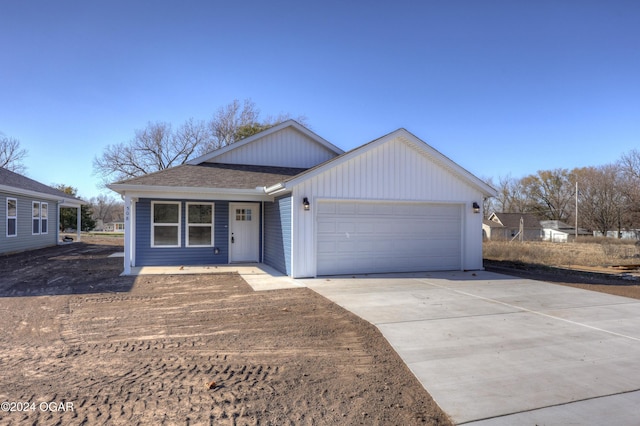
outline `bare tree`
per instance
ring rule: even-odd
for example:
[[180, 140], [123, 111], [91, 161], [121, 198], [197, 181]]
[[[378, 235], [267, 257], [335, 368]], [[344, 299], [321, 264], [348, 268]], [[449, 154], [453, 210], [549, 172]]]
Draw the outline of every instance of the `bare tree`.
[[96, 197], [92, 197], [89, 201], [93, 215], [93, 219], [97, 221], [101, 221], [103, 224], [111, 222], [116, 222], [123, 221], [124, 217], [124, 203], [115, 199], [115, 198], [102, 194]]
[[253, 125], [258, 123], [258, 118], [260, 113], [254, 102], [248, 99], [244, 100], [242, 106], [237, 99], [224, 107], [220, 107], [214, 115], [209, 125], [213, 137], [211, 146], [205, 147], [205, 151], [209, 151], [220, 148], [233, 143], [238, 139], [237, 132], [239, 128]]
[[634, 149], [623, 155], [617, 164], [619, 166], [621, 175], [620, 190], [623, 194], [625, 199], [624, 219], [630, 229], [634, 229], [640, 227], [640, 151]]
[[18, 139], [6, 136], [2, 133], [0, 133], [0, 167], [18, 173], [24, 173], [26, 167], [23, 162], [27, 155], [27, 151], [20, 147], [20, 142]]
[[620, 180], [621, 176], [620, 169], [617, 165], [607, 165], [598, 167], [589, 167], [573, 170], [579, 184], [579, 217], [584, 227], [600, 231], [604, 236], [608, 230], [617, 229], [621, 231], [623, 227], [624, 195], [620, 190]]
[[533, 213], [541, 219], [566, 221], [570, 218], [572, 210], [572, 205], [575, 194], [575, 187], [570, 174], [567, 169], [555, 169], [557, 170], [540, 171], [535, 175], [531, 175], [524, 178], [521, 181], [522, 188], [528, 199], [527, 204], [526, 211]]
[[498, 193], [495, 199], [495, 209], [499, 212], [509, 213], [526, 212], [528, 203], [526, 195], [523, 190], [522, 179], [513, 178], [510, 174], [503, 177], [499, 177], [496, 187]]
[[156, 123], [148, 123], [146, 128], [136, 131], [134, 139], [128, 142], [108, 146], [100, 157], [94, 158], [94, 170], [101, 175], [106, 183], [130, 178], [143, 175], [185, 163], [192, 158], [200, 140], [189, 133], [189, 122], [182, 127], [178, 133], [174, 134], [171, 129], [171, 124], [160, 122]]
[[[168, 122], [148, 123], [145, 129], [135, 131], [135, 137], [129, 141], [107, 146], [100, 156], [93, 159], [94, 172], [102, 177], [104, 184], [136, 177], [186, 163], [197, 155], [201, 155], [223, 147], [287, 120], [291, 116], [283, 114], [260, 121], [259, 116], [260, 112], [253, 101], [247, 99], [242, 103], [236, 100], [218, 110], [211, 120], [207, 122], [189, 119], [174, 131]], [[296, 119], [302, 124], [306, 124], [306, 118], [302, 116]]]
[[[208, 123], [209, 136], [208, 143], [199, 146], [198, 151], [201, 155], [223, 147], [260, 132], [292, 118], [290, 114], [280, 114], [276, 116], [269, 116], [263, 120], [260, 119], [260, 111], [252, 100], [246, 98], [242, 103], [236, 99], [227, 105], [219, 108], [212, 118]], [[300, 124], [307, 125], [305, 116], [300, 116], [295, 118]]]

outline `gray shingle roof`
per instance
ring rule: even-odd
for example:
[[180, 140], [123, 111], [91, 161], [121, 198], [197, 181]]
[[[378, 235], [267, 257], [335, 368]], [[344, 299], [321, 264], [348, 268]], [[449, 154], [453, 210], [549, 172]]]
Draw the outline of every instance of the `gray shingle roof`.
[[305, 171], [307, 169], [280, 167], [211, 163], [202, 163], [198, 165], [185, 164], [153, 173], [114, 183], [116, 184], [179, 187], [192, 187], [238, 189], [254, 189], [258, 187], [268, 186], [276, 184]]
[[535, 229], [542, 229], [539, 221], [533, 214], [525, 213], [498, 213], [494, 213], [505, 227], [512, 228], [518, 228], [520, 224], [520, 218], [523, 218], [523, 224], [524, 228]]
[[79, 202], [83, 202], [78, 198], [74, 197], [61, 191], [24, 176], [4, 168], [0, 168], [0, 185], [3, 185], [14, 188], [20, 192], [20, 190], [25, 191], [29, 191], [52, 196], [53, 197], [65, 198], [69, 200], [75, 200]]

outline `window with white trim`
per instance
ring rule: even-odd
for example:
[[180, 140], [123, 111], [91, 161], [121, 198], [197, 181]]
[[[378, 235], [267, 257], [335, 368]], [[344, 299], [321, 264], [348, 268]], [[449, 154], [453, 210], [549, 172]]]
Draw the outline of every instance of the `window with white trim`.
[[186, 203], [187, 212], [186, 214], [187, 218], [186, 225], [187, 229], [186, 234], [186, 245], [189, 247], [210, 247], [214, 245], [214, 203]]
[[13, 237], [17, 236], [17, 199], [13, 198], [7, 198], [6, 203], [6, 237]]
[[169, 202], [160, 201], [151, 203], [151, 247], [181, 247], [180, 227], [181, 219], [181, 202]]
[[40, 202], [34, 201], [32, 203], [32, 235], [36, 235], [40, 234]]
[[41, 220], [40, 218], [41, 232], [43, 234], [47, 234], [48, 232], [48, 203], [41, 203], [41, 216], [40, 214]]

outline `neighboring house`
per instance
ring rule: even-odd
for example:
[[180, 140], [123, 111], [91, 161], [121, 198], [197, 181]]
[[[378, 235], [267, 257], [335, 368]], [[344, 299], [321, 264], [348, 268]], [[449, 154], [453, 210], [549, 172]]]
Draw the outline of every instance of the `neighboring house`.
[[[539, 221], [543, 229], [543, 241], [560, 242], [566, 242], [575, 240], [575, 228], [559, 220], [544, 220], [546, 221]], [[593, 234], [583, 229], [578, 228], [578, 236], [591, 236]]]
[[294, 278], [323, 275], [415, 271], [482, 269], [481, 209], [483, 198], [496, 195], [494, 189], [404, 129], [400, 129], [346, 153], [293, 120], [289, 120], [262, 132], [193, 160], [187, 164], [109, 185], [111, 189], [123, 195], [125, 200], [125, 275], [135, 266], [227, 264], [237, 262], [263, 262]]
[[79, 214], [83, 201], [58, 190], [26, 177], [0, 167], [0, 254], [4, 254], [23, 251], [56, 245], [60, 241], [59, 232], [60, 208], [76, 208]]
[[534, 215], [525, 213], [496, 213], [494, 212], [484, 221], [482, 226], [484, 238], [490, 240], [505, 240], [509, 241], [515, 239], [525, 241], [537, 241], [541, 240], [543, 235], [540, 223]]
[[620, 231], [607, 231], [605, 236], [601, 231], [593, 231], [593, 237], [603, 237], [619, 239], [625, 239], [640, 240], [640, 230], [624, 230]]
[[106, 224], [105, 224], [103, 229], [105, 232], [109, 232], [124, 233], [125, 228], [124, 223], [125, 222], [111, 222]]

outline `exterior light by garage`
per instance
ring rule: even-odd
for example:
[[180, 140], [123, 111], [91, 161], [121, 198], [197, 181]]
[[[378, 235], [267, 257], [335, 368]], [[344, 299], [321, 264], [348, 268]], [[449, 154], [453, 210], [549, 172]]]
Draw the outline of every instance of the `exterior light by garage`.
[[480, 211], [480, 207], [478, 203], [477, 202], [473, 202], [472, 207], [474, 213], [479, 213]]
[[307, 197], [304, 197], [303, 202], [303, 206], [305, 211], [309, 211], [310, 209], [310, 203]]

